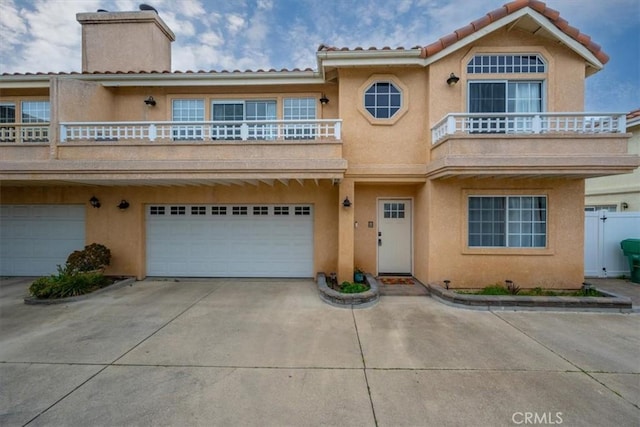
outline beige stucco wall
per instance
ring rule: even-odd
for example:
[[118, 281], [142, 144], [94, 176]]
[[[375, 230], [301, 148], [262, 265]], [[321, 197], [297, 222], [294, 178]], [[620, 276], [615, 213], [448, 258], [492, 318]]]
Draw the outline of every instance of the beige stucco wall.
[[[482, 180], [466, 179], [452, 179], [429, 182], [431, 196], [429, 216], [429, 240], [432, 244], [427, 260], [428, 282], [441, 282], [446, 279], [451, 280], [451, 286], [456, 288], [481, 287], [512, 280], [521, 287], [580, 288], [583, 278], [583, 209], [582, 202], [584, 180], [556, 179], [487, 179]], [[546, 195], [548, 208], [547, 239], [547, 249], [485, 248], [468, 248], [467, 243], [467, 199], [468, 195]]]
[[[59, 187], [55, 186], [37, 187], [1, 187], [2, 204], [86, 204], [86, 244], [96, 242], [106, 245], [112, 252], [112, 264], [106, 273], [117, 275], [133, 275], [142, 279], [146, 276], [145, 239], [145, 205], [150, 204], [220, 204], [233, 203], [246, 204], [263, 203], [267, 204], [282, 203], [312, 204], [314, 217], [314, 271], [335, 272], [338, 260], [338, 188], [329, 181], [322, 181], [317, 184], [312, 181], [305, 181], [303, 186], [296, 182], [290, 182], [288, 186], [278, 182], [271, 186], [265, 184], [236, 186], [138, 187], [99, 187], [79, 186]], [[92, 208], [88, 201], [94, 195], [102, 203], [100, 208]], [[126, 211], [119, 210], [117, 206], [123, 198], [131, 204]]]
[[[340, 117], [343, 121], [344, 156], [348, 161], [352, 170], [364, 165], [393, 165], [424, 164], [426, 157], [428, 126], [424, 119], [426, 114], [426, 70], [417, 68], [349, 69], [340, 70], [339, 90], [340, 94]], [[407, 108], [406, 113], [396, 120], [391, 120], [392, 125], [372, 124], [372, 118], [359, 107], [363, 101], [367, 82], [384, 81], [396, 81], [406, 87], [402, 95]]]
[[171, 43], [176, 37], [155, 12], [145, 11], [130, 12], [79, 13], [76, 18], [82, 25], [82, 70], [89, 72], [122, 71], [160, 71], [171, 70]]

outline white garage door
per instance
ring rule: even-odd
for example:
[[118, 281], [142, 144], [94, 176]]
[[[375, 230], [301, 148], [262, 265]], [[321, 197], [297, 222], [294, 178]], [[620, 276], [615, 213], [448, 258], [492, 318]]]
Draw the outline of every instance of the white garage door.
[[312, 207], [308, 205], [147, 205], [147, 276], [204, 277], [313, 277], [313, 220]]
[[75, 250], [82, 249], [85, 245], [85, 205], [0, 205], [0, 274], [4, 276], [38, 276], [51, 274], [57, 272], [57, 265], [64, 265], [69, 254]]

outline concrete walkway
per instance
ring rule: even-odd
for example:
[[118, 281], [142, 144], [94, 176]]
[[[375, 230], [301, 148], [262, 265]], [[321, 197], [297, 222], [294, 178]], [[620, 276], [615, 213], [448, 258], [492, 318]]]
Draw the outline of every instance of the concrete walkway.
[[22, 301], [28, 281], [13, 279], [0, 281], [0, 425], [61, 426], [183, 425], [338, 426], [500, 426], [540, 424], [637, 426], [640, 414], [640, 314], [470, 311], [448, 307], [427, 297], [383, 297], [375, 308], [356, 310], [335, 308], [321, 302], [312, 280], [224, 280], [144, 281], [78, 302], [48, 306], [27, 306]]

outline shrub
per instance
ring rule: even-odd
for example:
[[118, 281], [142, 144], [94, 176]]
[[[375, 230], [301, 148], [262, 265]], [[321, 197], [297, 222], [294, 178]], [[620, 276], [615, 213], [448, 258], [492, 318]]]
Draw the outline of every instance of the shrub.
[[493, 286], [488, 286], [482, 289], [481, 291], [477, 292], [477, 294], [482, 295], [508, 295], [509, 291], [504, 287], [500, 285], [495, 285]]
[[340, 292], [345, 293], [351, 294], [354, 293], [358, 293], [366, 291], [369, 289], [369, 286], [359, 283], [354, 283], [346, 282], [346, 281], [341, 284], [340, 288]]
[[58, 265], [58, 273], [47, 277], [42, 277], [33, 282], [29, 289], [30, 294], [38, 298], [62, 298], [80, 295], [88, 293], [103, 287], [109, 284], [109, 280], [102, 274], [97, 272], [79, 272], [71, 270], [68, 266], [64, 268]]
[[72, 272], [87, 272], [99, 270], [102, 270], [110, 264], [111, 256], [110, 250], [103, 245], [95, 243], [86, 246], [82, 251], [75, 251], [68, 256], [66, 263], [66, 269], [68, 269]]

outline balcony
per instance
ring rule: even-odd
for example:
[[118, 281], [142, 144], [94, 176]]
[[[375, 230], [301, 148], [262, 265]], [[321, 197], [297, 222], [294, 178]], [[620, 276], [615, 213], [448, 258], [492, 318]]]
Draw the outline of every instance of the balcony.
[[16, 143], [1, 144], [0, 179], [21, 179], [34, 180], [55, 179], [77, 182], [106, 182], [121, 181], [128, 184], [159, 182], [208, 182], [212, 180], [303, 179], [342, 178], [347, 164], [342, 157], [341, 120], [293, 120], [173, 122], [64, 122], [52, 127], [56, 132], [46, 144], [31, 145], [8, 134]]
[[260, 120], [258, 121], [156, 122], [106, 122], [82, 123], [78, 122], [60, 123], [60, 143], [79, 141], [78, 142], [130, 141], [147, 142], [200, 141], [260, 141], [309, 140], [341, 140], [341, 120]]
[[449, 114], [432, 128], [431, 160], [427, 166], [427, 176], [432, 179], [452, 177], [496, 176], [509, 177], [570, 177], [583, 178], [615, 174], [630, 173], [639, 163], [638, 156], [628, 154], [627, 142], [630, 135], [626, 133], [625, 114], [575, 113], [508, 113], [464, 114]]

